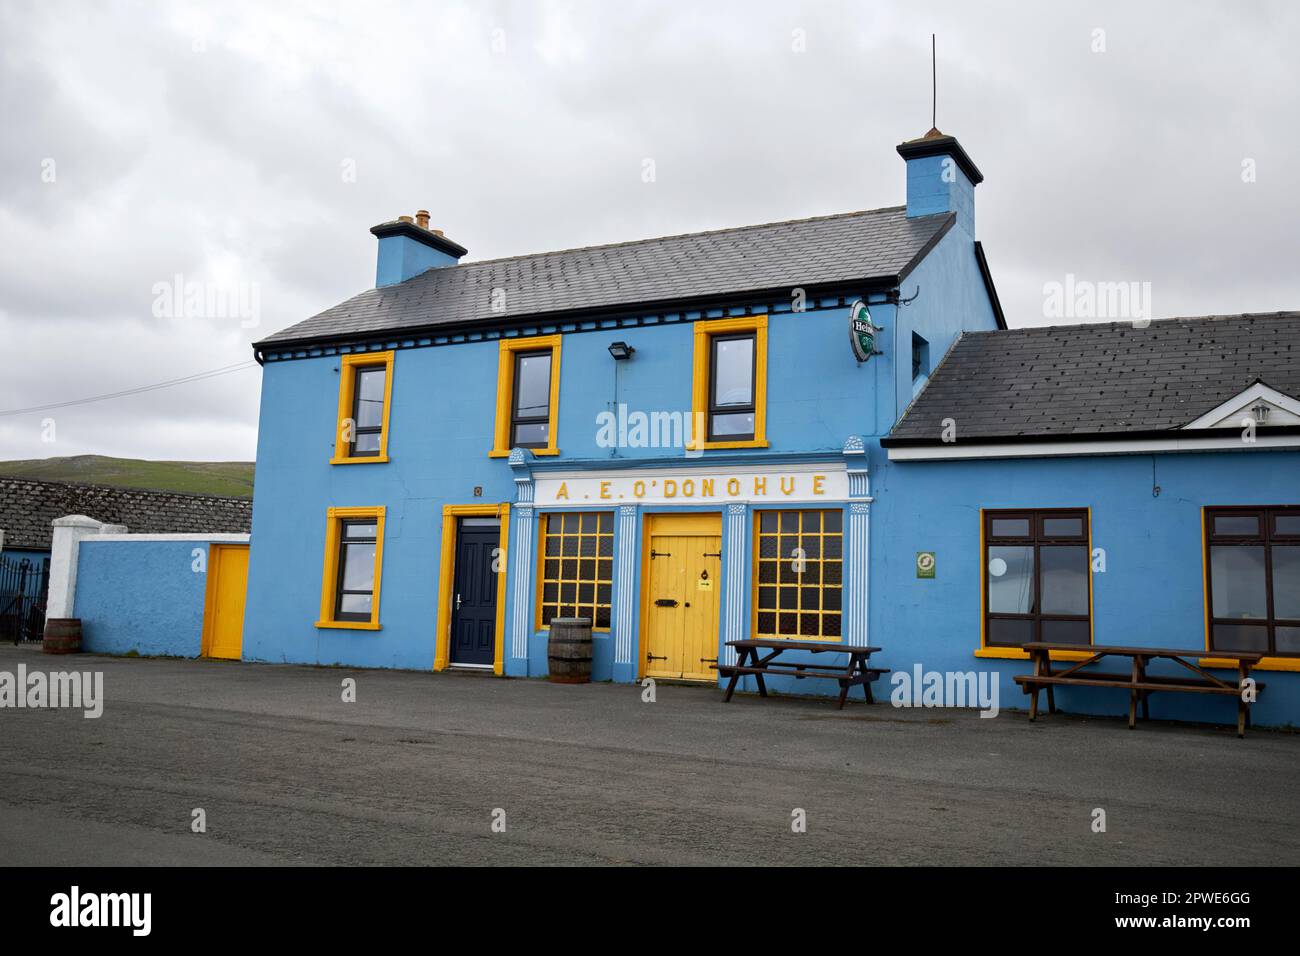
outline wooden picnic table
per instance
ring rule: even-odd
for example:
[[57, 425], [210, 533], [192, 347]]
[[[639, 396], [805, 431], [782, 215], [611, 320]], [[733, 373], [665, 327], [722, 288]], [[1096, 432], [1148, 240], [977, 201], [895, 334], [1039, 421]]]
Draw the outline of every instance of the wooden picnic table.
[[[1166, 691], [1216, 694], [1236, 697], [1238, 709], [1238, 736], [1242, 737], [1250, 723], [1249, 702], [1243, 698], [1241, 690], [1252, 669], [1264, 655], [1256, 652], [1214, 650], [1213, 657], [1236, 661], [1238, 674], [1236, 684], [1219, 678], [1189, 659], [1207, 656], [1204, 649], [1175, 649], [1143, 647], [1032, 642], [1022, 646], [1030, 655], [1034, 669], [1031, 675], [1017, 675], [1014, 679], [1031, 696], [1030, 721], [1036, 720], [1038, 713], [1038, 692], [1046, 689], [1049, 713], [1055, 713], [1054, 687], [1062, 685], [1108, 687], [1129, 690], [1129, 728], [1135, 728], [1137, 709], [1140, 702], [1143, 719], [1149, 719], [1148, 697], [1155, 691]], [[1174, 661], [1192, 673], [1193, 677], [1169, 677], [1146, 674], [1147, 663], [1154, 659], [1166, 659]], [[1087, 667], [1109, 657], [1125, 657], [1131, 659], [1129, 673], [1086, 671]], [[1084, 652], [1090, 656], [1059, 670], [1052, 670], [1052, 651]], [[1256, 683], [1256, 690], [1262, 690], [1263, 684]]]
[[[790, 676], [800, 679], [815, 677], [838, 680], [840, 687], [838, 706], [842, 710], [850, 686], [863, 685], [867, 703], [875, 703], [870, 684], [889, 669], [869, 667], [869, 655], [882, 649], [878, 647], [837, 643], [768, 639], [745, 639], [726, 642], [738, 652], [737, 664], [717, 664], [719, 675], [731, 677], [722, 702], [729, 702], [740, 677], [747, 674], [755, 676], [760, 695], [767, 698], [764, 675]], [[847, 662], [842, 664], [824, 664], [777, 660], [786, 651], [807, 651], [813, 654], [830, 653], [849, 655]], [[766, 655], [760, 657], [760, 651], [769, 651]]]

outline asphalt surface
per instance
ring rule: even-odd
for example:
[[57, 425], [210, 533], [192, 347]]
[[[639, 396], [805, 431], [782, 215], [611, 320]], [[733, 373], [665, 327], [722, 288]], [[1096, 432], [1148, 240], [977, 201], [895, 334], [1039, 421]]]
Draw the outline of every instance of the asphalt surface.
[[[838, 712], [824, 699], [737, 697], [724, 707], [716, 689], [659, 684], [654, 703], [642, 702], [642, 688], [604, 684], [573, 686], [462, 675], [88, 656], [52, 658], [26, 647], [0, 646], [0, 670], [102, 670], [106, 705], [99, 720], [66, 710], [0, 709], [0, 860], [9, 865], [285, 864], [1186, 864], [1267, 865], [1300, 863], [1300, 734], [1255, 729], [1240, 741], [1230, 729], [1154, 723], [1129, 732], [1122, 720], [1053, 716], [1031, 725], [1022, 712], [985, 720], [968, 711], [906, 710], [857, 702]], [[206, 812], [207, 833], [190, 832], [195, 808]], [[1106, 812], [1106, 833], [1092, 832], [1095, 807]], [[356, 680], [356, 702], [341, 700], [345, 678]], [[804, 810], [807, 832], [792, 832], [795, 810]], [[494, 811], [504, 811], [505, 833], [493, 830]]]

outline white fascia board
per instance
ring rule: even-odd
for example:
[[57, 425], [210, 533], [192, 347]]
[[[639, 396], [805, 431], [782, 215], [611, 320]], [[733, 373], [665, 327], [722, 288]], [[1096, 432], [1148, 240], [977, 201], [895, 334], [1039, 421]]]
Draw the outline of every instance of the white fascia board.
[[1011, 443], [893, 447], [888, 449], [889, 461], [928, 461], [1092, 456], [1137, 454], [1300, 449], [1300, 435], [1256, 435], [1253, 442], [1244, 442], [1240, 434], [1163, 439], [1108, 440]]

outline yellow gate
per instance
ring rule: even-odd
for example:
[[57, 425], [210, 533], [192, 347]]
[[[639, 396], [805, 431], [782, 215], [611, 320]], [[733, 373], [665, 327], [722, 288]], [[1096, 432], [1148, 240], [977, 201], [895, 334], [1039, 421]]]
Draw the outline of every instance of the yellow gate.
[[719, 631], [721, 516], [717, 514], [671, 514], [646, 517], [643, 594], [645, 603], [643, 653], [643, 674], [650, 677], [716, 681], [716, 673], [712, 668], [718, 656]]

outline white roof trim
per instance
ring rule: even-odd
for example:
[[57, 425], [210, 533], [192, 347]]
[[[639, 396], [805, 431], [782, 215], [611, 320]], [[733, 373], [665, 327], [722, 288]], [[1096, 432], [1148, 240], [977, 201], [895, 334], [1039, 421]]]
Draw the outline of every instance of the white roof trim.
[[1261, 382], [1256, 383], [1182, 427], [1187, 430], [1204, 429], [1218, 427], [1240, 427], [1240, 422], [1229, 420], [1238, 413], [1247, 413], [1253, 405], [1261, 400], [1300, 419], [1300, 402], [1293, 398]]
[[1025, 458], [1197, 452], [1300, 449], [1300, 434], [1286, 435], [1271, 435], [1255, 434], [1253, 442], [1245, 441], [1240, 434], [1161, 439], [1123, 439], [1080, 441], [1064, 441], [892, 447], [887, 449], [890, 461], [926, 461]]

